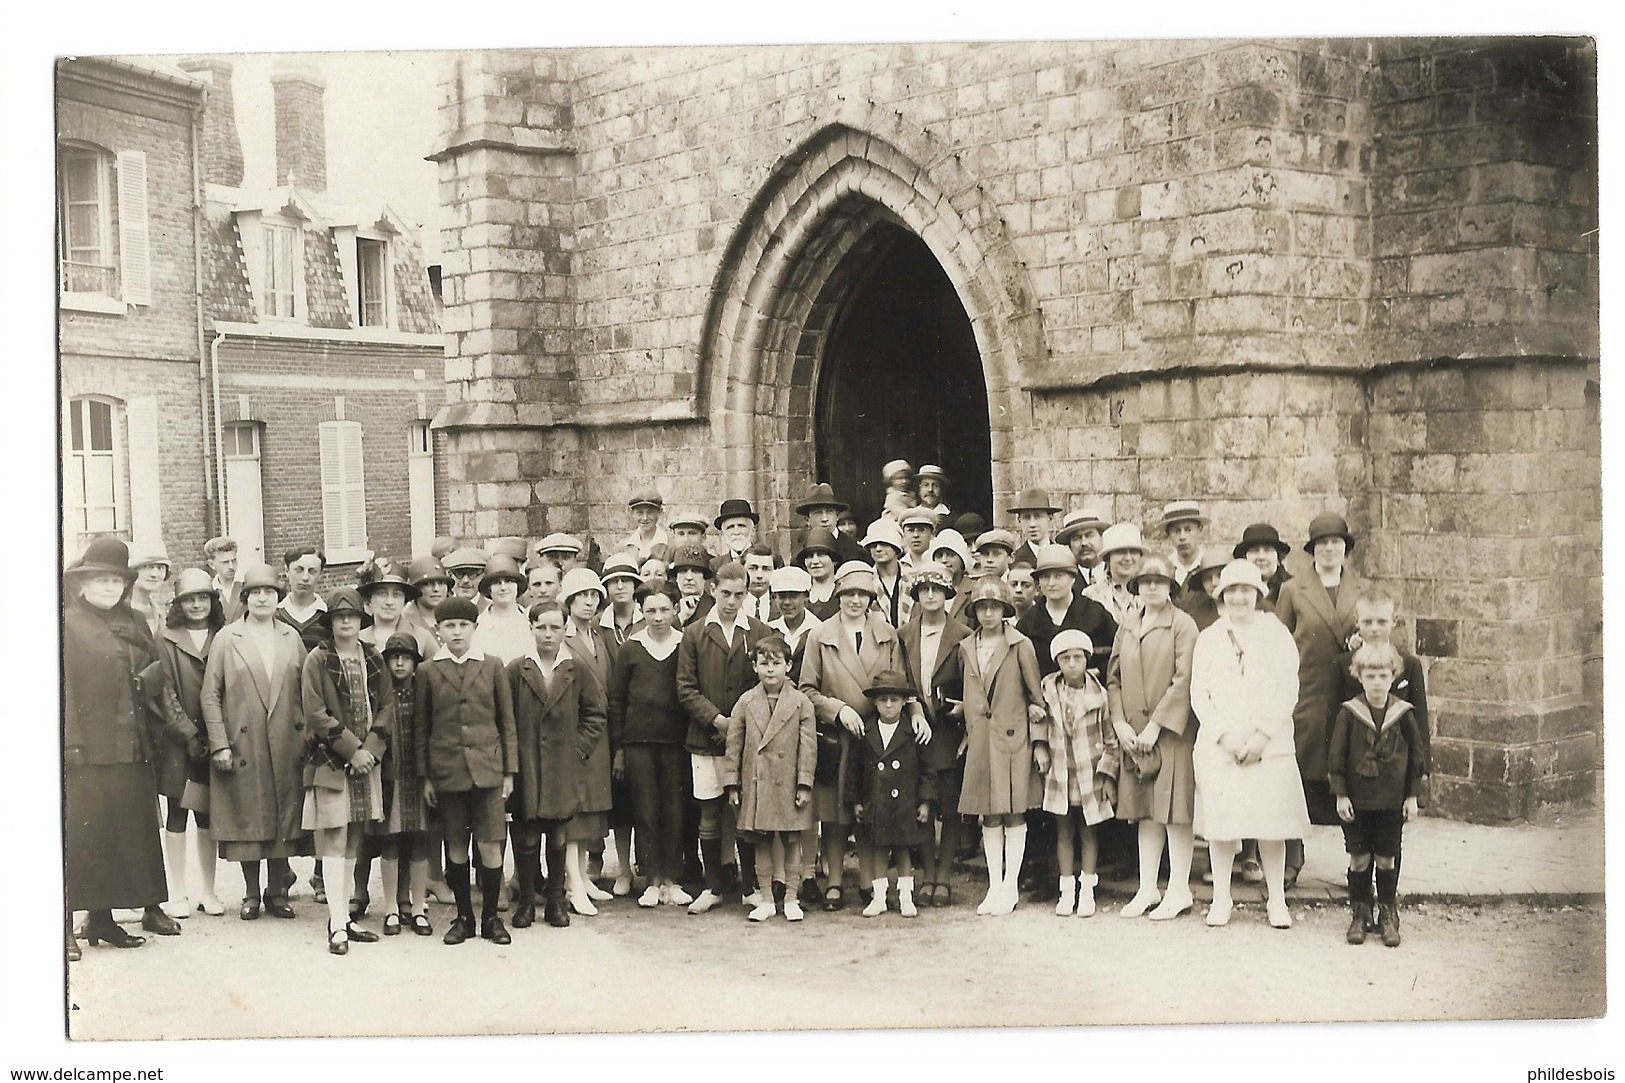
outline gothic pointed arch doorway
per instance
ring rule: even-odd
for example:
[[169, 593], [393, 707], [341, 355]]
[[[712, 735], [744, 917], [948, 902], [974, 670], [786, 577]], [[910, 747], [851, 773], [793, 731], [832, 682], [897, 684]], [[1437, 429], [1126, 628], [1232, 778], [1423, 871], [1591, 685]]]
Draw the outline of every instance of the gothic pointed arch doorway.
[[838, 292], [818, 362], [813, 411], [813, 440], [817, 477], [830, 482], [864, 525], [879, 515], [885, 498], [881, 472], [886, 461], [902, 457], [917, 468], [927, 462], [941, 466], [951, 480], [945, 500], [955, 514], [973, 510], [991, 518], [993, 483], [987, 387], [974, 331], [956, 289], [924, 241], [899, 225], [878, 221], [846, 254], [825, 287]]

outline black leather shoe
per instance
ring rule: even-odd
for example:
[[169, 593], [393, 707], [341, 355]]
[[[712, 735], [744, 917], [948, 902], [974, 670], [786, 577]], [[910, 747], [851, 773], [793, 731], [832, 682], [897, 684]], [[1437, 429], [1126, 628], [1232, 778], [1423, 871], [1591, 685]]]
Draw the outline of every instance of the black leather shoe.
[[810, 877], [803, 880], [799, 892], [799, 901], [804, 906], [819, 906], [823, 900], [823, 895], [815, 878]]
[[284, 897], [266, 895], [263, 899], [266, 911], [274, 917], [281, 919], [291, 919], [295, 917], [295, 913], [288, 899]]
[[182, 931], [180, 923], [163, 912], [161, 908], [153, 906], [144, 910], [142, 921], [142, 928], [146, 931], [159, 935], [168, 936], [180, 935]]
[[513, 911], [511, 923], [513, 927], [518, 929], [527, 928], [534, 924], [536, 916], [536, 911], [534, 903], [524, 903], [517, 906]]
[[351, 922], [345, 928], [350, 941], [364, 943], [376, 943], [380, 939], [379, 934], [360, 927]]
[[473, 937], [475, 932], [472, 919], [459, 916], [453, 920], [443, 938], [443, 942], [448, 945], [455, 945], [460, 944]]
[[328, 948], [330, 954], [342, 956], [347, 954], [349, 949], [349, 938], [345, 930], [334, 932], [329, 925]]
[[396, 936], [400, 934], [402, 930], [402, 923], [399, 915], [395, 913], [385, 915], [383, 923], [383, 936]]
[[482, 920], [480, 937], [499, 945], [511, 944], [511, 935], [499, 916]]
[[257, 920], [261, 915], [261, 899], [257, 896], [250, 896], [242, 900], [239, 909], [239, 918], [244, 921]]
[[426, 915], [414, 915], [411, 919], [410, 923], [413, 933], [420, 936], [429, 936], [433, 934], [433, 927]]
[[563, 897], [550, 895], [545, 901], [544, 910], [544, 920], [549, 927], [564, 928], [570, 925], [570, 916]]
[[128, 933], [109, 918], [102, 921], [92, 920], [87, 923], [85, 933], [88, 942], [92, 947], [104, 942], [116, 948], [126, 949], [140, 947], [146, 942], [146, 938]]

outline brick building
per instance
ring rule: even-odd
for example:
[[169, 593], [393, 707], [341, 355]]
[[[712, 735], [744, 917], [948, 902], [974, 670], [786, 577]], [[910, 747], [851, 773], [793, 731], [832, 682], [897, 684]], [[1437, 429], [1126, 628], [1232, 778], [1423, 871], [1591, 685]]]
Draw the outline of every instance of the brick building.
[[1436, 808], [1493, 820], [1593, 798], [1600, 764], [1600, 538], [1594, 54], [1587, 43], [1546, 39], [904, 45], [482, 53], [459, 58], [445, 78], [440, 175], [452, 222], [445, 239], [448, 401], [435, 424], [447, 437], [450, 531], [468, 536], [623, 530], [627, 495], [654, 478], [672, 506], [707, 507], [723, 495], [753, 498], [781, 544], [794, 526], [793, 494], [826, 478], [865, 515], [879, 509], [878, 466], [892, 456], [943, 463], [955, 480], [951, 505], [1000, 513], [1029, 484], [1150, 527], [1162, 501], [1194, 496], [1211, 510], [1215, 540], [1264, 518], [1298, 540], [1314, 512], [1345, 511], [1361, 538], [1353, 561], [1400, 593], [1436, 700]]
[[275, 115], [276, 189], [244, 190], [241, 147], [235, 125], [229, 62], [202, 57], [181, 62], [211, 84], [206, 116], [203, 227], [208, 356], [217, 391], [218, 428], [209, 435], [225, 468], [217, 480], [225, 531], [275, 565], [292, 545], [314, 541], [329, 557], [328, 583], [353, 582], [354, 567], [370, 549], [403, 558], [427, 549], [436, 532], [435, 443], [428, 424], [442, 400], [444, 350], [433, 291], [415, 229], [385, 204], [351, 205], [328, 200], [323, 82], [312, 70], [280, 63], [272, 76]]
[[97, 534], [112, 534], [143, 550], [165, 545], [172, 554], [197, 553], [208, 534], [207, 462], [201, 442], [204, 380], [201, 311], [198, 300], [195, 141], [204, 85], [176, 68], [95, 58], [62, 60], [57, 68], [60, 397], [63, 476], [63, 553], [70, 560]]

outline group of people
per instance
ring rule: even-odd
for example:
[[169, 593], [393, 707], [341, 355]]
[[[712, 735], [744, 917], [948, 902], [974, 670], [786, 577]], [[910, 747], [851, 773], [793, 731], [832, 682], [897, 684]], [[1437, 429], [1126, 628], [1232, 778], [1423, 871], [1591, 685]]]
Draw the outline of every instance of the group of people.
[[[761, 518], [746, 499], [723, 500], [715, 517], [670, 515], [653, 489], [630, 500], [631, 533], [602, 556], [573, 535], [489, 539], [483, 549], [447, 537], [407, 563], [369, 560], [353, 585], [318, 594], [326, 557], [313, 545], [285, 552], [282, 567], [236, 567], [236, 544], [218, 537], [204, 547], [208, 567], [172, 571], [169, 560], [99, 538], [65, 571], [64, 652], [68, 958], [80, 957], [72, 911], [90, 944], [141, 945], [111, 911], [139, 908], [143, 931], [174, 936], [182, 917], [226, 912], [214, 889], [217, 859], [240, 862], [246, 887], [239, 918], [291, 917], [292, 857], [316, 857], [312, 886], [328, 911], [326, 946], [334, 955], [381, 936], [363, 925], [373, 861], [381, 866], [382, 935], [434, 935], [429, 899], [456, 907], [442, 940], [512, 942], [509, 927], [562, 926], [644, 883], [636, 904], [707, 913], [738, 897], [750, 922], [847, 908], [847, 847], [854, 849], [863, 916], [954, 904], [950, 871], [975, 822], [988, 879], [977, 913], [1007, 915], [1020, 903], [1022, 869], [1051, 868], [1059, 916], [1095, 914], [1102, 824], [1132, 822], [1140, 884], [1119, 915], [1169, 921], [1193, 909], [1192, 856], [1205, 838], [1214, 881], [1207, 925], [1232, 920], [1232, 874], [1266, 885], [1268, 923], [1284, 929], [1309, 824], [1341, 824], [1349, 856], [1350, 942], [1400, 943], [1396, 895], [1403, 825], [1426, 799], [1429, 720], [1420, 662], [1391, 642], [1397, 602], [1346, 566], [1357, 540], [1338, 514], [1317, 515], [1305, 532], [1309, 571], [1293, 578], [1282, 565], [1291, 548], [1271, 524], [1250, 525], [1234, 545], [1207, 545], [1208, 518], [1189, 500], [1166, 505], [1159, 526], [1168, 550], [1155, 552], [1138, 525], [1056, 507], [1039, 488], [1020, 494], [1011, 531], [947, 509], [941, 469], [887, 463], [885, 512], [861, 534], [828, 484], [814, 484], [794, 508], [807, 523], [782, 557], [756, 537]], [[608, 892], [595, 881], [612, 851], [617, 872]], [[187, 874], [188, 822], [196, 833], [195, 872]]]

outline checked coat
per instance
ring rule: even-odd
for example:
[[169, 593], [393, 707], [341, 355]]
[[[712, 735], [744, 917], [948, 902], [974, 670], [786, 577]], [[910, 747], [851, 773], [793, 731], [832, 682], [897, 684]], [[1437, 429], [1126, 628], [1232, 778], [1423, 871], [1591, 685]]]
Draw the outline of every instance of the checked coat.
[[812, 802], [798, 809], [794, 800], [798, 787], [812, 788], [816, 755], [815, 717], [811, 701], [791, 684], [784, 685], [770, 710], [768, 695], [758, 683], [741, 696], [730, 713], [723, 780], [725, 787], [739, 788], [738, 828], [743, 832], [802, 831], [814, 825]]

